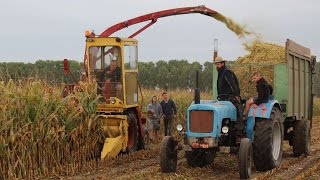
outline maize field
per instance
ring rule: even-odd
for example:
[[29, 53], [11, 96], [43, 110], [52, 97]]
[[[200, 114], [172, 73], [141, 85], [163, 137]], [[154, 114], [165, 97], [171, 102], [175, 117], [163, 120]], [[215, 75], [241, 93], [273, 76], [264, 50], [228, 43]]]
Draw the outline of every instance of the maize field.
[[[90, 178], [103, 179], [123, 179], [142, 178], [151, 179], [155, 178], [164, 179], [206, 178], [210, 177], [237, 178], [237, 157], [230, 155], [218, 155], [212, 167], [191, 169], [184, 160], [183, 153], [179, 154], [178, 169], [177, 174], [164, 174], [160, 172], [158, 163], [159, 143], [155, 141], [151, 149], [139, 151], [128, 155], [123, 155], [113, 160], [99, 160], [101, 145], [104, 139], [99, 122], [95, 120], [95, 110], [98, 98], [95, 94], [96, 87], [90, 84], [80, 83], [77, 91], [65, 97], [61, 96], [63, 91], [63, 86], [48, 86], [45, 82], [30, 79], [25, 82], [1, 82], [0, 87], [1, 104], [0, 131], [0, 171], [2, 179], [32, 179], [49, 177], [56, 178], [86, 179]], [[174, 124], [185, 124], [186, 109], [193, 100], [193, 92], [185, 90], [167, 92], [176, 103], [179, 110]], [[320, 144], [319, 133], [320, 120], [317, 116], [314, 121], [313, 140], [314, 153], [319, 152]], [[157, 95], [161, 101], [162, 90], [150, 90], [142, 89], [143, 99], [140, 103], [144, 110], [152, 95]], [[281, 170], [281, 166], [279, 170], [256, 174], [257, 179], [264, 179], [264, 177], [275, 177]], [[302, 176], [311, 177], [319, 166], [317, 164]], [[201, 99], [211, 99], [211, 93], [201, 93]], [[298, 159], [290, 157], [283, 166], [287, 166]], [[302, 156], [301, 161], [308, 160]]]
[[63, 86], [49, 87], [45, 82], [29, 79], [28, 81], [15, 83], [11, 80], [6, 83], [2, 82], [0, 84], [0, 141], [0, 173], [2, 178], [7, 179], [31, 179], [56, 173], [68, 174], [77, 171], [82, 170], [80, 164], [96, 157], [100, 153], [98, 148], [99, 142], [104, 140], [100, 132], [99, 122], [95, 121], [95, 114], [97, 98], [94, 92], [95, 86], [80, 83], [78, 91], [62, 99]]
[[[238, 179], [238, 163], [237, 156], [233, 155], [218, 154], [211, 166], [203, 168], [190, 168], [185, 161], [183, 151], [179, 152], [178, 168], [176, 173], [164, 174], [160, 172], [158, 158], [160, 141], [153, 142], [149, 149], [126, 155], [120, 155], [117, 159], [99, 160], [101, 148], [105, 138], [101, 128], [101, 123], [95, 117], [96, 106], [99, 98], [96, 94], [96, 85], [81, 82], [75, 88], [73, 93], [65, 96], [64, 85], [51, 86], [40, 80], [30, 78], [25, 81], [17, 81], [0, 82], [0, 113], [0, 179], [36, 179], [40, 178], [79, 179], [133, 179], [201, 179], [205, 178], [224, 179]], [[284, 48], [273, 44], [256, 41], [250, 45], [245, 45], [250, 54], [240, 58], [231, 66], [240, 81], [242, 97], [252, 96], [255, 92], [255, 85], [249, 82], [251, 73], [258, 70], [272, 85], [273, 81], [273, 65], [277, 63], [284, 63]], [[284, 161], [280, 167], [266, 172], [258, 172], [254, 174], [254, 179], [294, 178], [298, 179], [313, 178], [319, 178], [318, 173], [320, 165], [316, 155], [320, 153], [320, 119], [318, 115], [313, 120], [312, 139], [312, 156], [296, 158], [289, 156], [292, 150], [288, 144], [285, 145], [285, 156]], [[195, 96], [191, 90], [177, 90], [168, 92], [169, 97], [174, 100], [177, 106], [177, 116], [173, 124], [173, 128], [178, 124], [186, 125], [186, 111]], [[139, 100], [139, 105], [144, 113], [150, 98], [156, 94], [159, 103], [162, 99], [162, 90], [141, 89], [142, 96]], [[319, 115], [320, 100], [315, 99], [314, 114]], [[302, 168], [299, 166], [295, 167], [291, 165], [300, 163], [305, 167], [309, 167], [294, 174], [295, 168]], [[212, 93], [201, 93], [201, 99], [212, 99]], [[160, 132], [162, 137], [164, 133], [163, 122], [161, 122]], [[173, 130], [173, 135], [177, 136], [178, 132]], [[268, 54], [271, 50], [276, 53]]]

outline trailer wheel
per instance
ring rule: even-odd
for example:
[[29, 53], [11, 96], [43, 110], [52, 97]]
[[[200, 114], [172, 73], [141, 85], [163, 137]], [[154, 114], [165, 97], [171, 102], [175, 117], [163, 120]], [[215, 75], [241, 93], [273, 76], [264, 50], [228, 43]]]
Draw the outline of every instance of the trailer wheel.
[[281, 112], [277, 107], [273, 107], [270, 119], [257, 118], [255, 124], [255, 132], [253, 144], [253, 158], [255, 167], [259, 171], [264, 171], [272, 169], [279, 166], [281, 162], [283, 150], [282, 151], [283, 143], [283, 124], [281, 120]]
[[128, 112], [128, 125], [129, 123], [128, 132], [128, 137], [127, 152], [130, 153], [136, 151], [137, 151], [138, 141], [138, 132], [137, 121], [136, 117], [134, 113], [130, 112], [129, 114]]
[[249, 179], [251, 175], [253, 164], [253, 155], [252, 144], [249, 138], [243, 138], [241, 141], [240, 145], [239, 156], [239, 170], [240, 178], [243, 179]]
[[161, 143], [160, 152], [160, 166], [161, 172], [166, 173], [171, 172], [175, 172], [177, 167], [177, 144], [173, 137], [169, 136], [165, 136], [162, 141]]
[[202, 167], [206, 166], [210, 164], [212, 164], [216, 154], [216, 150], [208, 150], [198, 149], [194, 149], [191, 151], [185, 151], [185, 156], [187, 160], [188, 165], [192, 167]]
[[310, 125], [310, 121], [306, 120], [297, 120], [294, 125], [294, 130], [292, 142], [293, 148], [293, 155], [296, 157], [301, 155], [304, 154], [307, 156], [310, 155], [310, 146], [311, 138]]

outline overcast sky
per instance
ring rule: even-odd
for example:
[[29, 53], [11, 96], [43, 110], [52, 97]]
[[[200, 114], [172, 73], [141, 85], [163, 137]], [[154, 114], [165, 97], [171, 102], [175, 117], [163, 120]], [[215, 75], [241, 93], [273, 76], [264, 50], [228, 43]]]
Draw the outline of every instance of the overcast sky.
[[[247, 26], [251, 30], [260, 34], [264, 40], [283, 45], [288, 38], [310, 48], [312, 53], [320, 58], [320, 0], [270, 0], [266, 1], [248, 0], [128, 0], [56, 0], [52, 1], [38, 0], [0, 0], [0, 62], [34, 62], [39, 59], [46, 60], [61, 60], [65, 58], [82, 61], [85, 43], [84, 31], [93, 29], [98, 34], [113, 24], [141, 15], [161, 10], [182, 7], [203, 5], [217, 11], [239, 23]], [[198, 14], [190, 14], [159, 19], [157, 23], [136, 37], [139, 42], [139, 61], [150, 61], [180, 59], [203, 62], [212, 60], [214, 38], [219, 38], [219, 54], [225, 58], [233, 60], [245, 54], [242, 44], [243, 41], [227, 29], [224, 24], [209, 17]], [[115, 32], [114, 36], [129, 36], [141, 25]]]

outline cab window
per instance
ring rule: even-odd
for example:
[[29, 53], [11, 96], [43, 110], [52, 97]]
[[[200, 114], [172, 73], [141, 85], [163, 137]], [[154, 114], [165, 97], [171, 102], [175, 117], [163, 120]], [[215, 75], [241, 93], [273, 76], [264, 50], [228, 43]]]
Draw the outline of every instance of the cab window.
[[137, 64], [138, 66], [137, 62], [138, 58], [137, 50], [137, 46], [133, 45], [125, 45], [124, 48], [124, 57], [125, 69], [129, 70], [132, 69], [137, 69]]

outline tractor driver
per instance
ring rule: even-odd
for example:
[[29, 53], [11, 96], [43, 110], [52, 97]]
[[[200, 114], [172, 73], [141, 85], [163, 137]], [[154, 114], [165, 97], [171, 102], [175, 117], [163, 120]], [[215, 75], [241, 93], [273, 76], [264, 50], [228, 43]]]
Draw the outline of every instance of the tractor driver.
[[102, 76], [106, 76], [102, 79], [106, 79], [105, 84], [102, 89], [103, 89], [105, 98], [107, 99], [111, 97], [109, 96], [115, 96], [121, 99], [122, 95], [121, 94], [122, 89], [121, 78], [121, 71], [120, 67], [117, 66], [117, 60], [111, 60], [109, 66], [103, 70], [102, 75]]
[[214, 63], [218, 72], [217, 87], [218, 96], [220, 100], [227, 100], [233, 102], [238, 102], [240, 98], [240, 92], [239, 83], [237, 78], [233, 71], [226, 67], [225, 60], [221, 57], [216, 57], [214, 61]]
[[238, 134], [242, 135], [244, 130], [244, 123], [242, 117], [242, 110], [243, 108], [241, 103], [240, 92], [239, 83], [237, 78], [233, 71], [226, 67], [225, 60], [221, 57], [217, 57], [214, 59], [214, 63], [218, 72], [217, 85], [217, 87], [218, 99], [224, 101], [229, 101], [233, 103], [237, 109], [237, 122], [236, 126], [238, 133]]

